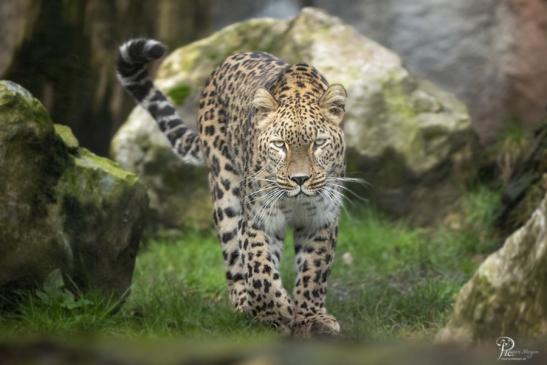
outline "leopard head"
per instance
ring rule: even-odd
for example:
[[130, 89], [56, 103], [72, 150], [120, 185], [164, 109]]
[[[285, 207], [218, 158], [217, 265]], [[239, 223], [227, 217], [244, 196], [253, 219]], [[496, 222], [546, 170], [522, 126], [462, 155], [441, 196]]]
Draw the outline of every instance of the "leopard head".
[[343, 86], [338, 84], [328, 85], [325, 79], [311, 66], [300, 64], [288, 69], [282, 79], [268, 91], [263, 88], [256, 90], [253, 101], [256, 118], [254, 122], [259, 131], [258, 142], [259, 167], [265, 180], [285, 193], [287, 197], [304, 196], [316, 196], [331, 182], [344, 174], [345, 141], [341, 125], [345, 112], [344, 108], [347, 95]]

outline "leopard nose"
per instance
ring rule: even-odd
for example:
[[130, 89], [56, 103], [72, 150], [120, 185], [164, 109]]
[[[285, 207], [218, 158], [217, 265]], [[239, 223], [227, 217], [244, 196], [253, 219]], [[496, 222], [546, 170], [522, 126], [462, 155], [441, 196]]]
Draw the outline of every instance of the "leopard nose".
[[294, 175], [290, 177], [291, 180], [295, 182], [299, 185], [301, 186], [302, 185], [308, 180], [310, 179], [310, 176], [308, 175]]

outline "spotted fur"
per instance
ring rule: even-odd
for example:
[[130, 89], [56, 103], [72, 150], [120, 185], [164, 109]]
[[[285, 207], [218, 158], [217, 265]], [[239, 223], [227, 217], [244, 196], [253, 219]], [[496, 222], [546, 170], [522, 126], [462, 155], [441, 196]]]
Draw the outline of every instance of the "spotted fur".
[[[154, 86], [148, 75], [147, 63], [162, 56], [166, 48], [156, 40], [130, 40], [120, 47], [118, 74], [123, 86], [152, 115], [178, 155], [186, 161], [195, 163], [203, 160], [209, 166], [209, 183], [214, 205], [213, 218], [221, 244], [231, 302], [237, 310], [247, 313], [284, 331], [303, 336], [319, 333], [334, 334], [340, 332], [336, 318], [326, 312], [325, 303], [328, 277], [334, 260], [342, 184], [345, 170], [345, 144], [341, 123], [343, 118], [346, 93], [341, 85], [332, 85], [312, 66], [305, 64], [292, 65], [264, 52], [237, 53], [227, 58], [207, 79], [200, 99], [198, 117], [199, 134], [187, 128], [169, 102]], [[294, 291], [290, 296], [283, 287], [279, 269], [285, 235], [291, 227], [294, 231], [297, 275]]]

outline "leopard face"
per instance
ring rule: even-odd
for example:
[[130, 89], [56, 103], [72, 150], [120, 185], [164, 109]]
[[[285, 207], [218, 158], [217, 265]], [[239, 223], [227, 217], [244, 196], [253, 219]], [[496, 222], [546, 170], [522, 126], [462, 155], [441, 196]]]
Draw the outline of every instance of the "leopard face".
[[309, 93], [303, 95], [315, 95], [315, 97], [302, 97], [302, 91], [280, 101], [264, 89], [259, 89], [256, 94], [254, 103], [259, 109], [256, 122], [261, 132], [259, 136], [258, 153], [262, 161], [261, 165], [270, 182], [275, 181], [276, 186], [284, 192], [287, 197], [306, 196], [316, 196], [328, 183], [331, 178], [343, 175], [345, 146], [341, 122], [343, 118], [346, 93], [343, 87], [335, 84], [318, 93]]

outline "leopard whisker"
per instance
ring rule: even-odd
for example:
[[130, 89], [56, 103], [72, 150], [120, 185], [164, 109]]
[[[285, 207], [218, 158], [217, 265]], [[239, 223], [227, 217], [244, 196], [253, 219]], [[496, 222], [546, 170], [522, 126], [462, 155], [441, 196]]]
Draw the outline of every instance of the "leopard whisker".
[[344, 210], [344, 212], [347, 216], [351, 217], [351, 215], [344, 203], [344, 198], [348, 200], [351, 204], [355, 204], [335, 188], [330, 186], [326, 186], [325, 188], [326, 192], [332, 196], [331, 201], [332, 201]]
[[348, 177], [344, 177], [328, 176], [330, 177], [326, 177], [327, 182], [331, 182], [332, 181], [336, 182], [349, 183], [355, 183], [364, 186], [372, 186], [372, 184], [367, 181], [363, 178]]
[[331, 187], [333, 186], [328, 186], [327, 191], [330, 196], [331, 196], [333, 201], [338, 205], [343, 205], [343, 200], [344, 196], [335, 188]]
[[263, 178], [254, 178], [255, 181], [264, 181], [274, 183], [278, 182], [277, 181], [273, 179]]
[[278, 186], [274, 184], [269, 184], [264, 187], [253, 192], [247, 195], [247, 197], [251, 197], [258, 194], [263, 194], [267, 191], [278, 188]]
[[276, 201], [276, 198], [280, 195], [284, 195], [285, 192], [281, 189], [268, 193], [268, 195], [263, 199], [266, 200], [264, 204], [261, 208], [259, 212], [255, 214], [254, 219], [260, 222], [262, 221], [266, 212], [265, 209], [269, 209], [268, 208], [272, 203]]
[[285, 192], [284, 191], [280, 191], [280, 194], [277, 195], [274, 201], [270, 203], [269, 208], [268, 206], [266, 214], [269, 216], [271, 216], [272, 209], [276, 206], [277, 202], [285, 195]]
[[[348, 187], [344, 185], [331, 182], [329, 185], [334, 186], [350, 194], [354, 197], [361, 201], [361, 202], [368, 203], [368, 199], [365, 198], [355, 192]], [[340, 194], [344, 195], [346, 194], [344, 194], [340, 192]], [[351, 199], [350, 201], [348, 196], [348, 199], [351, 203]]]

